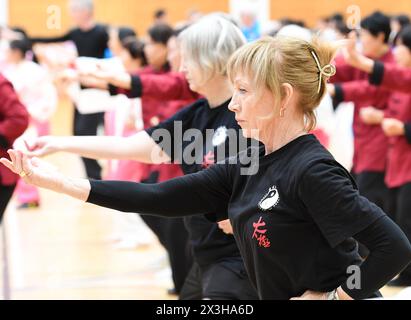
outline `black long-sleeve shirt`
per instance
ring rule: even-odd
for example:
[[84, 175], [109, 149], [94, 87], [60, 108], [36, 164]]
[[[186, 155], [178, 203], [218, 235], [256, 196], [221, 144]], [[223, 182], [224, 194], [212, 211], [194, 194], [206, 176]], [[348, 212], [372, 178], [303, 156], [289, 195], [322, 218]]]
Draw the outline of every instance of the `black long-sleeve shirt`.
[[42, 38], [38, 38], [34, 37], [30, 39], [33, 43], [53, 43], [58, 42], [73, 41], [78, 51], [78, 55], [81, 57], [87, 57], [102, 58], [104, 57], [104, 53], [107, 48], [108, 40], [108, 34], [107, 29], [104, 25], [96, 24], [93, 28], [87, 31], [84, 31], [79, 28], [74, 28], [64, 35], [59, 37]]
[[[256, 288], [261, 299], [286, 299], [303, 294], [306, 290], [329, 291], [340, 286], [353, 298], [360, 299], [369, 297], [411, 262], [411, 246], [403, 232], [385, 214], [381, 209], [360, 195], [350, 174], [325, 150], [314, 136], [305, 134], [269, 155], [264, 155], [264, 148], [248, 150], [233, 158], [202, 171], [156, 185], [148, 185], [126, 182], [92, 181], [88, 202], [122, 211], [139, 212], [171, 217], [201, 214], [208, 214], [210, 219], [222, 220], [229, 217], [232, 223], [235, 236], [251, 281]], [[347, 282], [351, 275], [348, 268], [354, 265], [360, 266], [360, 287], [351, 288]], [[354, 238], [370, 248], [370, 255], [363, 264], [358, 254], [357, 243]], [[251, 163], [243, 158], [252, 159]]]
[[[178, 112], [170, 118], [153, 127], [146, 130], [155, 142], [159, 144], [170, 157], [173, 163], [179, 164], [185, 175], [200, 171], [217, 162], [223, 160], [228, 156], [235, 156], [238, 151], [234, 151], [229, 146], [241, 141], [247, 142], [242, 136], [234, 114], [228, 108], [229, 100], [212, 109], [206, 99], [199, 99], [194, 103]], [[192, 247], [196, 262], [201, 266], [205, 266], [215, 263], [220, 260], [235, 257], [240, 257], [240, 253], [234, 237], [226, 234], [219, 228], [217, 224], [209, 221], [202, 215], [185, 217], [184, 221], [189, 233], [189, 240]], [[169, 139], [162, 139], [161, 132], [165, 132], [169, 135]], [[196, 129], [195, 134], [189, 132]], [[246, 149], [246, 145], [238, 148]], [[163, 143], [169, 141], [169, 145]]]

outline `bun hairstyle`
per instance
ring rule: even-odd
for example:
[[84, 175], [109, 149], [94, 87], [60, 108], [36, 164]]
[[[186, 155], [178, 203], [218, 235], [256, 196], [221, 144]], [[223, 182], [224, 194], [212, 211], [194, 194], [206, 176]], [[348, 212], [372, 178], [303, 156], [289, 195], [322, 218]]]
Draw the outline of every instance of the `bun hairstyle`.
[[279, 105], [284, 95], [281, 84], [286, 83], [291, 85], [298, 94], [299, 100], [298, 105], [305, 116], [306, 131], [310, 131], [315, 128], [316, 124], [315, 108], [319, 105], [326, 91], [326, 82], [335, 72], [335, 67], [331, 63], [338, 47], [314, 37], [311, 41], [290, 37], [278, 36], [274, 38], [267, 37], [248, 44], [236, 51], [228, 63], [228, 76], [232, 82], [238, 72], [250, 76], [257, 88], [265, 86], [272, 92], [277, 102], [270, 117], [279, 113]]

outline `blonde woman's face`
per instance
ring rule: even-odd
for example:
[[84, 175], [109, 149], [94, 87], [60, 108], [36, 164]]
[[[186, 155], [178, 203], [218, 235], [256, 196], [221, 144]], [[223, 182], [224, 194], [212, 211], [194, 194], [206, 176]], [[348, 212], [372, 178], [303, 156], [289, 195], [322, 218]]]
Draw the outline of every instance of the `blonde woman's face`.
[[234, 94], [229, 106], [229, 109], [235, 113], [235, 118], [239, 125], [243, 130], [243, 135], [247, 138], [253, 138], [258, 140], [268, 132], [272, 131], [273, 126], [275, 126], [275, 120], [272, 116], [275, 111], [275, 100], [271, 91], [266, 88], [261, 89], [256, 87], [248, 76], [237, 74], [233, 82], [234, 90]]

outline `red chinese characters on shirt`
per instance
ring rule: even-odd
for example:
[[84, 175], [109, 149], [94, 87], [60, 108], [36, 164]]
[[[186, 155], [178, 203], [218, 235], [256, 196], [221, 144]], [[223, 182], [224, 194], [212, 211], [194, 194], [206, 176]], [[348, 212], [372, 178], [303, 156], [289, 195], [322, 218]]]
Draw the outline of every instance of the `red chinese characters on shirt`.
[[215, 157], [213, 152], [211, 151], [209, 151], [204, 157], [203, 161], [202, 168], [206, 169], [207, 168], [215, 163]]
[[263, 228], [267, 225], [266, 224], [263, 220], [261, 216], [258, 221], [258, 222], [253, 223], [254, 232], [252, 236], [252, 239], [256, 239], [258, 243], [259, 246], [264, 248], [268, 248], [272, 245], [271, 244], [266, 234], [267, 233], [267, 229]]

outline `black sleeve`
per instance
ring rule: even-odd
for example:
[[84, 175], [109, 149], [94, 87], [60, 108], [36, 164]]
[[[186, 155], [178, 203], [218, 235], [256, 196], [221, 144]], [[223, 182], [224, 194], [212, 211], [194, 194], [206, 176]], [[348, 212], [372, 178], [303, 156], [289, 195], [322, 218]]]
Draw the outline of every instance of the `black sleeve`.
[[369, 76], [369, 83], [373, 85], [380, 85], [382, 82], [384, 75], [384, 65], [383, 63], [379, 61], [375, 61], [374, 64], [372, 72]]
[[344, 94], [342, 86], [339, 84], [334, 84], [335, 92], [335, 94], [332, 100], [334, 112], [337, 109], [340, 103], [344, 102]]
[[346, 281], [342, 286], [343, 290], [354, 299], [363, 299], [368, 297], [382, 287], [406, 267], [411, 262], [411, 246], [407, 238], [401, 229], [390, 219], [386, 216], [383, 216], [363, 230], [356, 234], [354, 238], [366, 246], [370, 252], [364, 263], [360, 267], [360, 280], [361, 287], [348, 289], [348, 284]]
[[411, 123], [404, 123], [405, 137], [408, 143], [411, 144]]
[[72, 39], [71, 32], [71, 31], [66, 34], [62, 36], [58, 37], [43, 38], [41, 37], [34, 38], [30, 38], [30, 41], [33, 43], [55, 43], [68, 41]]
[[203, 171], [177, 178], [158, 184], [143, 184], [130, 182], [114, 181], [100, 181], [90, 180], [91, 190], [87, 202], [101, 206], [125, 212], [135, 212], [143, 214], [148, 214], [166, 217], [179, 217], [198, 214], [205, 214], [213, 212], [227, 212], [227, 208], [231, 193], [231, 186], [228, 173], [227, 174], [228, 166], [224, 164], [217, 164]]
[[8, 140], [4, 136], [0, 134], [0, 148], [5, 149], [6, 149], [10, 148], [10, 144]]
[[140, 98], [142, 95], [142, 83], [140, 77], [137, 75], [132, 75], [131, 78], [131, 89], [129, 95], [130, 98]]
[[312, 218], [331, 247], [335, 247], [345, 240], [357, 234], [369, 226], [385, 214], [380, 208], [364, 197], [360, 195], [353, 179], [347, 171], [334, 160], [324, 160], [311, 165], [303, 174], [299, 186], [299, 196], [309, 214]]
[[[142, 84], [139, 76], [133, 75], [131, 77], [131, 88], [127, 93], [127, 97], [130, 98], [138, 98], [142, 96]], [[119, 91], [118, 87], [111, 84], [108, 85], [108, 90], [111, 96], [113, 96], [117, 95]]]
[[109, 84], [108, 87], [108, 89], [110, 96], [116, 96], [118, 93], [118, 87], [115, 86], [111, 84]]
[[183, 138], [184, 133], [187, 128], [192, 128], [191, 121], [194, 113], [193, 106], [195, 105], [191, 105], [179, 111], [174, 115], [170, 118], [162, 122], [156, 126], [146, 129], [146, 131], [150, 136], [167, 154], [171, 159], [172, 163], [181, 163], [183, 154], [182, 146]]

